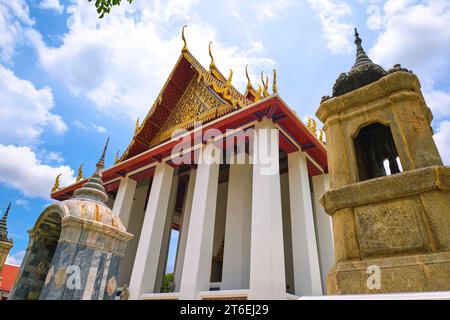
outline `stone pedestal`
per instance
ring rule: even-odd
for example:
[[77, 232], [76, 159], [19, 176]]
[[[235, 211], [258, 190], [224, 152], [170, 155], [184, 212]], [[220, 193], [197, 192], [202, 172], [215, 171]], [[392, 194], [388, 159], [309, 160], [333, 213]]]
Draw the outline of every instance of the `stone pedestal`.
[[[321, 201], [327, 213], [332, 217], [336, 264], [329, 273], [327, 281], [327, 294], [341, 294], [411, 292], [443, 290], [450, 290], [450, 167], [444, 167], [434, 142], [431, 126], [432, 115], [421, 94], [419, 81], [414, 74], [400, 70], [383, 77], [377, 81], [340, 96], [323, 101], [317, 113], [326, 130], [331, 189], [322, 197]], [[363, 168], [371, 161], [384, 160], [386, 152], [376, 159], [378, 145], [382, 147], [390, 138], [392, 142], [388, 154], [398, 156], [404, 172], [387, 175], [374, 175], [374, 167]], [[361, 130], [375, 124], [385, 128], [390, 137], [370, 142], [374, 145], [368, 154], [375, 157], [368, 160], [366, 154], [357, 149]], [[392, 156], [389, 160], [392, 169], [397, 165], [391, 161]], [[385, 170], [378, 164], [378, 173]]]

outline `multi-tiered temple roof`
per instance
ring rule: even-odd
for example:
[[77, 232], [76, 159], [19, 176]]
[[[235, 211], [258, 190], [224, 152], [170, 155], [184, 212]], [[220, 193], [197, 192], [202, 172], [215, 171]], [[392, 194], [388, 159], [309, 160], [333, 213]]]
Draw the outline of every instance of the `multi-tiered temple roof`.
[[[229, 129], [247, 129], [265, 117], [270, 117], [280, 130], [280, 147], [286, 154], [301, 148], [308, 156], [308, 168], [310, 175], [316, 175], [327, 171], [327, 163], [325, 143], [316, 135], [315, 128], [305, 126], [292, 109], [288, 107], [277, 93], [276, 74], [274, 69], [272, 91], [269, 95], [268, 78], [261, 75], [262, 84], [255, 90], [251, 82], [246, 67], [247, 85], [245, 93], [239, 92], [232, 84], [233, 71], [226, 77], [218, 70], [209, 45], [211, 60], [208, 70], [203, 67], [187, 48], [183, 27], [182, 37], [184, 44], [177, 62], [143, 122], [137, 126], [130, 143], [121, 157], [117, 157], [115, 165], [105, 170], [103, 176], [106, 191], [113, 192], [118, 188], [120, 177], [128, 176], [136, 181], [153, 175], [152, 163], [164, 161], [171, 164], [170, 156], [173, 148], [180, 142], [177, 138], [173, 139], [172, 135], [184, 128], [193, 136], [196, 131], [193, 124], [202, 122], [202, 131], [214, 128], [223, 132]], [[75, 190], [81, 187], [86, 180], [82, 179], [71, 185], [52, 191], [52, 198], [62, 200], [72, 197]]]

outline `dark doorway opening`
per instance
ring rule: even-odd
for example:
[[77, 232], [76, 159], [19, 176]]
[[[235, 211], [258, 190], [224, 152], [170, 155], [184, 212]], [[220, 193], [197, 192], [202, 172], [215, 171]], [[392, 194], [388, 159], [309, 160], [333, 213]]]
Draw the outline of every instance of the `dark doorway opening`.
[[354, 140], [355, 152], [359, 176], [359, 181], [362, 181], [401, 172], [401, 166], [399, 161], [398, 154], [393, 138], [390, 127], [377, 123], [366, 126], [361, 129], [358, 135]]

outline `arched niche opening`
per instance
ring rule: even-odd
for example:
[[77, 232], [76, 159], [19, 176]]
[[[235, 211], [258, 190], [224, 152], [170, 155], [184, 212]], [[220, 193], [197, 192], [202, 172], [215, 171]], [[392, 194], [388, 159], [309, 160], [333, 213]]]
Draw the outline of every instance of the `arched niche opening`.
[[61, 228], [62, 222], [60, 213], [56, 211], [49, 211], [44, 211], [34, 227], [30, 232], [30, 243], [23, 261], [21, 267], [17, 282], [13, 290], [12, 298], [16, 300], [38, 300], [42, 290], [57, 247], [61, 232]]
[[373, 123], [362, 128], [354, 139], [355, 153], [359, 177], [359, 181], [362, 181], [375, 178], [393, 174], [401, 172], [401, 167], [397, 151], [390, 127], [384, 125], [379, 123]]

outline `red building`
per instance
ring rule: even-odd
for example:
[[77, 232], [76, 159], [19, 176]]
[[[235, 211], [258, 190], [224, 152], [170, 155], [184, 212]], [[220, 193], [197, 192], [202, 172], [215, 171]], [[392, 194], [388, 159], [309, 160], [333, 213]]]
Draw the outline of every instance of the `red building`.
[[0, 272], [0, 300], [7, 300], [12, 289], [15, 280], [18, 274], [20, 266], [5, 264]]

